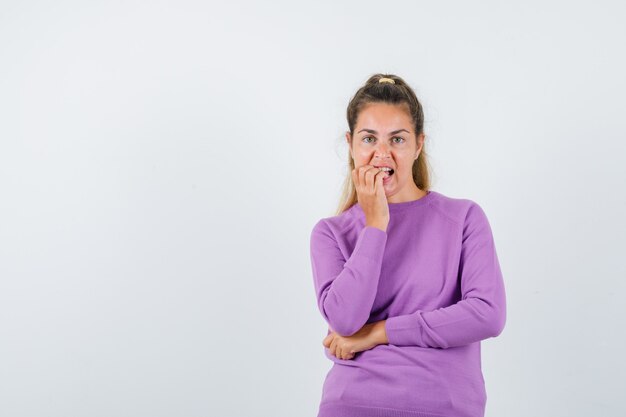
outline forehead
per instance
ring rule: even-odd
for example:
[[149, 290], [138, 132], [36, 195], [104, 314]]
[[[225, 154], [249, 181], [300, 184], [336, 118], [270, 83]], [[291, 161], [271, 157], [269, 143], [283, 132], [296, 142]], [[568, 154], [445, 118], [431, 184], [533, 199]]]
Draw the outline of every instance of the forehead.
[[397, 105], [384, 103], [369, 103], [363, 107], [359, 113], [356, 124], [357, 128], [367, 128], [377, 130], [395, 130], [400, 128], [404, 128], [410, 130], [412, 121], [406, 105], [402, 104]]

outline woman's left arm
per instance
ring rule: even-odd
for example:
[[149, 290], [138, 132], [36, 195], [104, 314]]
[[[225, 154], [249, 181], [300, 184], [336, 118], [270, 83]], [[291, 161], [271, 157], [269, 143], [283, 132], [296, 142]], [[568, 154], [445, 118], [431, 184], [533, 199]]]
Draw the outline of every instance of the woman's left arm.
[[384, 336], [380, 336], [380, 340], [387, 339], [388, 343], [399, 346], [409, 345], [436, 348], [447, 348], [465, 345], [499, 335], [505, 326], [506, 318], [506, 300], [504, 283], [496, 251], [491, 228], [484, 212], [478, 204], [473, 203], [468, 210], [463, 229], [461, 256], [459, 267], [462, 297], [456, 304], [430, 311], [419, 310], [411, 314], [390, 317], [384, 321]]

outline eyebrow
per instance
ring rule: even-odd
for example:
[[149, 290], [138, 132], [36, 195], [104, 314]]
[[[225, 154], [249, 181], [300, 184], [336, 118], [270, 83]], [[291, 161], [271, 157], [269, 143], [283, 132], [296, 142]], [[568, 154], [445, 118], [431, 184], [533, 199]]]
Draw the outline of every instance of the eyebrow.
[[[365, 131], [369, 133], [375, 134], [379, 133], [377, 131], [370, 129], [364, 128], [357, 132], [358, 133]], [[403, 131], [409, 133], [410, 133], [408, 130], [404, 129], [400, 129], [390, 132], [390, 135], [396, 134]]]

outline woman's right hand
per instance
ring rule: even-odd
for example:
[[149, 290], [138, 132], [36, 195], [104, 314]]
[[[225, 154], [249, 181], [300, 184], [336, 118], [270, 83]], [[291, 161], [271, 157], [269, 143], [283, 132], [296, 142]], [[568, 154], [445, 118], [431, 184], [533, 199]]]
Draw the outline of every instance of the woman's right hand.
[[373, 226], [385, 231], [389, 222], [389, 209], [383, 183], [383, 178], [387, 175], [384, 171], [371, 165], [363, 165], [352, 170], [352, 179], [357, 193], [358, 201], [365, 214], [366, 220], [366, 226]]

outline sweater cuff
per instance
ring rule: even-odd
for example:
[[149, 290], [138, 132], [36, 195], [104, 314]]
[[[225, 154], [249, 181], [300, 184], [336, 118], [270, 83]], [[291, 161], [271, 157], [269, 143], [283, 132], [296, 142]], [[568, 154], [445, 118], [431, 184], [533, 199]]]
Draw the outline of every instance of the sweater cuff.
[[413, 314], [404, 315], [391, 317], [385, 320], [385, 330], [389, 344], [400, 346], [414, 345], [415, 346], [422, 346], [421, 328], [416, 318]]
[[387, 239], [387, 233], [381, 229], [371, 226], [365, 226], [359, 233], [354, 250], [354, 254], [382, 262], [382, 260]]

